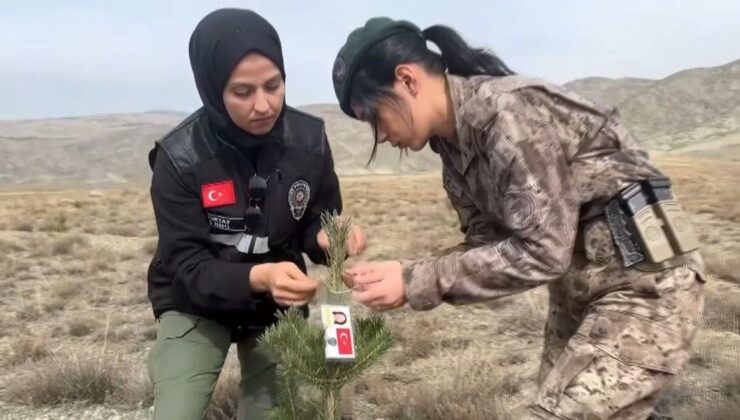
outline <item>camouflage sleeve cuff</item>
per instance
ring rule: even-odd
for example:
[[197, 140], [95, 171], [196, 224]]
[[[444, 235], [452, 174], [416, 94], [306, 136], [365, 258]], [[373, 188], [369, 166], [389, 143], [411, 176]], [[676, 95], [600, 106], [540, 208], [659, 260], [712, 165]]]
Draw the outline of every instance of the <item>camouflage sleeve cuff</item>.
[[442, 296], [439, 290], [437, 279], [428, 274], [436, 272], [429, 269], [436, 263], [431, 259], [421, 259], [417, 260], [400, 260], [402, 267], [402, 272], [407, 300], [412, 309], [417, 310], [429, 310], [439, 306], [442, 302]]

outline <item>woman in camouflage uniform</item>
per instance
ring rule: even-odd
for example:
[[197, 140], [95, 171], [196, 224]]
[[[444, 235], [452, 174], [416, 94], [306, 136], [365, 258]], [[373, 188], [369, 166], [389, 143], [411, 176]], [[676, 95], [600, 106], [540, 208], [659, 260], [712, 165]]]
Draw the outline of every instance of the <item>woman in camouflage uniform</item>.
[[[544, 81], [516, 75], [493, 53], [469, 47], [453, 29], [436, 25], [423, 31], [409, 22], [376, 17], [351, 33], [337, 56], [332, 77], [341, 108], [348, 116], [371, 123], [378, 143], [390, 142], [394, 147], [419, 151], [428, 144], [442, 158], [444, 187], [459, 217], [466, 241], [445, 255], [413, 260], [377, 262], [358, 265], [345, 273], [345, 282], [354, 289], [355, 298], [372, 309], [389, 310], [408, 304], [415, 310], [430, 310], [443, 302], [461, 304], [498, 298], [547, 284], [550, 302], [537, 394], [527, 413], [534, 419], [643, 419], [649, 416], [662, 391], [686, 363], [703, 305], [703, 263], [697, 251], [680, 252], [658, 263], [647, 260], [634, 264], [623, 259], [604, 214], [610, 199], [635, 182], [662, 176], [620, 121], [615, 110], [606, 109], [574, 93]], [[427, 48], [427, 41], [435, 43], [441, 55]]]

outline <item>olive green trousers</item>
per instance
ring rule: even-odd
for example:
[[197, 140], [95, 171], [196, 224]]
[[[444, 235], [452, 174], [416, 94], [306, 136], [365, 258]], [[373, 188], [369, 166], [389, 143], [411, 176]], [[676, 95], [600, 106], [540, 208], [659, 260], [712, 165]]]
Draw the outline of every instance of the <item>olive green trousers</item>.
[[[148, 364], [149, 375], [154, 386], [154, 420], [200, 420], [205, 418], [211, 398], [231, 344], [231, 328], [212, 320], [174, 311], [167, 311], [159, 319], [156, 342], [149, 355]], [[237, 420], [265, 419], [269, 410], [274, 406], [276, 392], [275, 379], [276, 359], [256, 345], [256, 337], [237, 342], [238, 356], [241, 368], [241, 379], [238, 405]]]

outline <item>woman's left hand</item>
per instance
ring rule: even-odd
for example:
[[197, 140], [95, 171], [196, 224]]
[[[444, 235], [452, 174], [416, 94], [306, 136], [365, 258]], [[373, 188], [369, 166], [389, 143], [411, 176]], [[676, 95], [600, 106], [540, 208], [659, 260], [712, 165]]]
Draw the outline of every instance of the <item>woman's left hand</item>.
[[[361, 253], [365, 250], [367, 241], [365, 233], [359, 226], [353, 225], [351, 228], [346, 244], [347, 251], [350, 257]], [[325, 251], [329, 248], [329, 238], [325, 231], [322, 228], [317, 235], [317, 242], [320, 248]]]
[[401, 263], [397, 261], [384, 261], [386, 262], [363, 263], [346, 270], [343, 275], [345, 281], [353, 290], [353, 297], [358, 301], [369, 308], [382, 311], [399, 308], [407, 303]]

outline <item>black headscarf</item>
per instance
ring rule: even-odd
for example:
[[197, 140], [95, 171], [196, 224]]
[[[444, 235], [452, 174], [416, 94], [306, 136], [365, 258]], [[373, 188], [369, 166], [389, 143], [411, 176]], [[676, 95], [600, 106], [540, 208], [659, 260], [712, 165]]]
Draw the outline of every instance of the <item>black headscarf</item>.
[[252, 10], [226, 8], [214, 11], [203, 18], [196, 27], [190, 39], [189, 50], [190, 60], [197, 88], [205, 109], [211, 128], [231, 142], [234, 146], [245, 147], [258, 146], [281, 131], [282, 121], [286, 108], [284, 103], [279, 117], [270, 133], [259, 136], [246, 132], [234, 124], [226, 111], [223, 101], [223, 90], [234, 68], [244, 56], [251, 52], [258, 52], [272, 60], [279, 69], [285, 81], [285, 74], [281, 43], [277, 32], [269, 22]]

